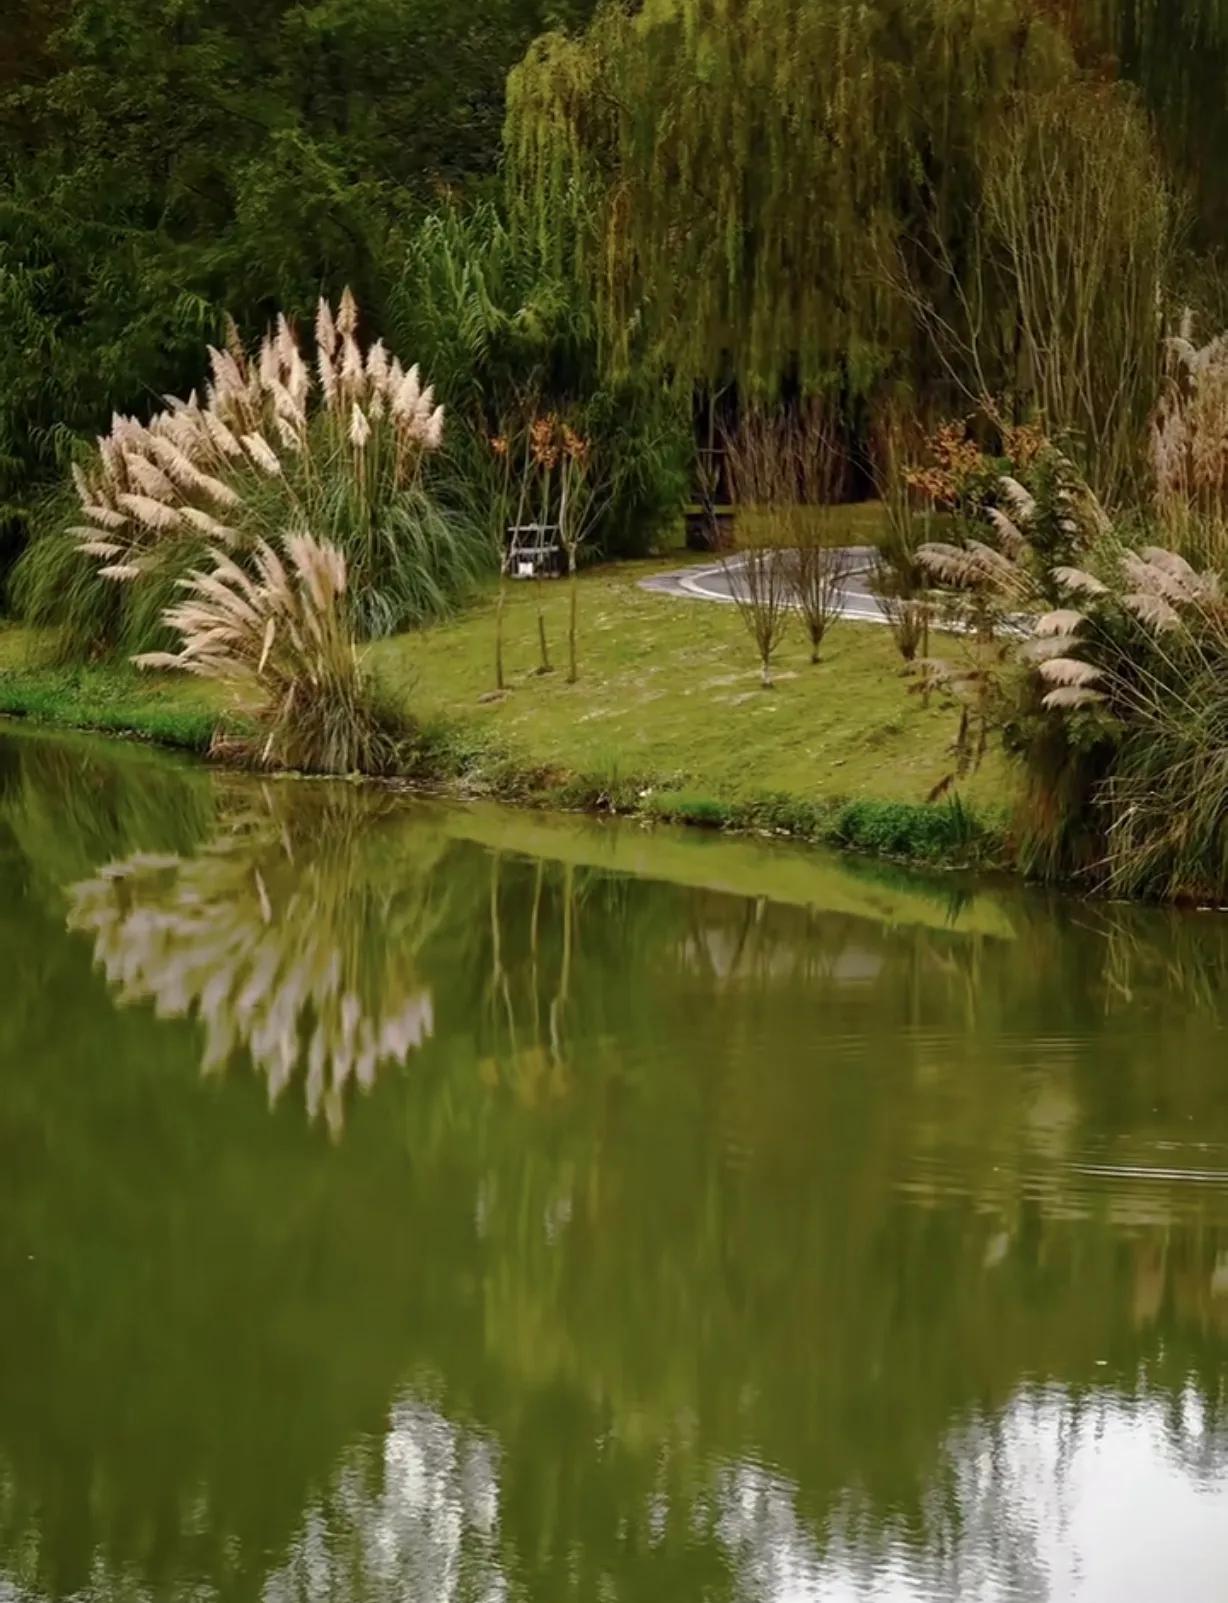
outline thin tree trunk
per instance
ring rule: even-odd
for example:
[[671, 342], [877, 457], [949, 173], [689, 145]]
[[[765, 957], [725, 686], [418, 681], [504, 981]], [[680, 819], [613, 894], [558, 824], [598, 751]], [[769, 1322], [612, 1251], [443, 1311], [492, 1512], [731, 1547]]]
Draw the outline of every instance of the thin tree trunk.
[[570, 593], [569, 602], [569, 625], [568, 642], [569, 660], [568, 683], [575, 684], [578, 678], [577, 655], [577, 625], [578, 591], [576, 554], [573, 547], [568, 548], [568, 564]]
[[538, 593], [537, 608], [537, 618], [539, 641], [539, 653], [540, 657], [539, 672], [543, 674], [552, 672], [540, 592], [541, 580], [540, 573], [535, 581]]
[[496, 689], [502, 692], [505, 688], [503, 645], [504, 611], [506, 595], [506, 572], [501, 572], [500, 577], [496, 611], [495, 648], [495, 671]]
[[[537, 602], [537, 615], [540, 657], [539, 672], [544, 674], [552, 671], [549, 655], [541, 595], [541, 565], [540, 560], [536, 572], [535, 582]], [[538, 535], [541, 558], [544, 562], [546, 553], [545, 536], [549, 521], [551, 474], [547, 468], [541, 511], [538, 522]]]

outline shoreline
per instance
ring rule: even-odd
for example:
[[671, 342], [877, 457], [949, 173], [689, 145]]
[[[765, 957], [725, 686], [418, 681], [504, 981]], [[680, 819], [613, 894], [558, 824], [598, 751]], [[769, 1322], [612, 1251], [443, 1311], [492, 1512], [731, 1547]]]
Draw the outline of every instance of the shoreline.
[[[1004, 820], [968, 806], [955, 794], [949, 801], [921, 802], [869, 797], [810, 797], [787, 791], [766, 791], [735, 797], [665, 783], [660, 777], [601, 774], [528, 760], [485, 741], [475, 742], [466, 721], [435, 719], [424, 726], [422, 743], [407, 768], [383, 776], [355, 775], [354, 779], [462, 801], [489, 800], [535, 812], [551, 811], [682, 825], [717, 835], [769, 837], [934, 869], [1015, 872]], [[94, 698], [88, 681], [91, 671], [25, 668], [0, 674], [0, 719], [32, 728], [83, 733], [185, 753], [214, 768], [234, 766], [210, 748], [225, 726], [224, 716], [198, 699], [167, 705], [155, 680], [128, 703], [121, 693]], [[92, 671], [103, 680], [107, 670]]]

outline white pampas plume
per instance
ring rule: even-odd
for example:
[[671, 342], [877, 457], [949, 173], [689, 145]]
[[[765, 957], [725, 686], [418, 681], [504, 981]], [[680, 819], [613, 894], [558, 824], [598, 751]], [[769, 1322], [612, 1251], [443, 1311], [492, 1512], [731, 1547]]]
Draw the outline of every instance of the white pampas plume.
[[1042, 699], [1042, 706], [1049, 710], [1066, 709], [1074, 709], [1105, 702], [1102, 693], [1090, 688], [1081, 686], [1060, 686], [1048, 692]]
[[295, 402], [289, 391], [278, 379], [271, 388], [275, 413], [278, 418], [284, 419], [295, 427], [305, 427], [306, 419], [302, 410]]
[[1180, 616], [1174, 607], [1159, 594], [1139, 592], [1123, 596], [1122, 605], [1144, 624], [1158, 631], [1172, 630], [1180, 626]]
[[1092, 685], [1102, 677], [1101, 669], [1075, 658], [1054, 658], [1039, 664], [1037, 671], [1043, 680], [1051, 685], [1085, 688]]
[[394, 397], [393, 406], [393, 415], [399, 419], [412, 419], [416, 414], [421, 393], [420, 384], [420, 368], [415, 364], [404, 376]]
[[355, 393], [361, 389], [364, 378], [364, 369], [361, 352], [355, 340], [348, 333], [345, 338], [340, 377], [342, 386], [351, 393]]
[[1182, 363], [1191, 369], [1196, 366], [1198, 353], [1191, 340], [1184, 334], [1169, 336], [1165, 342], [1170, 352]]
[[1013, 559], [1018, 558], [1026, 544], [1024, 537], [1016, 523], [998, 508], [988, 508], [988, 515], [1006, 554]]
[[81, 504], [86, 505], [93, 500], [93, 490], [87, 477], [80, 465], [74, 462], [71, 466], [71, 477]]
[[1071, 567], [1058, 567], [1053, 570], [1053, 576], [1058, 585], [1072, 594], [1092, 596], [1101, 596], [1107, 594], [1107, 586], [1096, 577], [1082, 570]]
[[185, 409], [165, 417], [158, 436], [165, 441], [170, 441], [182, 451], [193, 464], [209, 453], [210, 443], [201, 414], [198, 409], [190, 410]]
[[130, 482], [145, 494], [159, 500], [170, 501], [176, 499], [176, 489], [171, 480], [154, 464], [142, 456], [129, 454], [126, 457], [126, 466]]
[[317, 370], [323, 395], [327, 405], [331, 407], [335, 399], [337, 388], [337, 375], [330, 353], [322, 343], [317, 350]]
[[366, 374], [372, 386], [377, 392], [382, 389], [387, 379], [389, 368], [389, 356], [382, 340], [376, 341], [369, 349], [366, 361]]
[[1083, 614], [1071, 609], [1058, 609], [1038, 617], [1034, 626], [1034, 633], [1038, 636], [1058, 636], [1073, 635], [1086, 620]]
[[97, 570], [100, 576], [117, 581], [130, 581], [140, 577], [143, 570], [138, 564], [130, 563], [126, 564], [116, 564], [103, 567]]
[[238, 504], [239, 494], [230, 486], [217, 478], [201, 473], [196, 489], [218, 505], [229, 508]]
[[1006, 474], [1000, 480], [1000, 486], [1015, 513], [1026, 522], [1031, 519], [1036, 509], [1035, 498], [1014, 478]]
[[283, 416], [277, 415], [274, 420], [275, 427], [283, 446], [293, 453], [300, 453], [304, 445], [300, 434], [292, 424]]
[[280, 363], [276, 346], [272, 338], [266, 334], [260, 346], [258, 368], [260, 382], [266, 389], [280, 381]]
[[241, 457], [243, 453], [237, 437], [215, 412], [207, 410], [202, 414], [209, 435], [215, 447], [224, 455], [232, 458]]
[[122, 476], [123, 466], [123, 452], [118, 442], [109, 436], [97, 436], [97, 442], [104, 476], [112, 485]]
[[227, 349], [235, 360], [241, 373], [246, 365], [247, 359], [242, 338], [237, 323], [228, 311], [224, 316], [223, 324], [225, 344]]
[[443, 438], [445, 409], [442, 404], [435, 407], [422, 431], [422, 443], [427, 450], [436, 451], [442, 446]]
[[338, 335], [330, 305], [324, 297], [319, 298], [315, 326], [316, 347], [331, 357], [336, 347]]
[[371, 430], [369, 422], [359, 406], [355, 403], [352, 409], [350, 428], [350, 439], [352, 444], [359, 449], [363, 448], [370, 437]]
[[262, 435], [254, 432], [242, 436], [242, 443], [254, 463], [272, 477], [282, 474], [282, 466], [279, 459]]
[[120, 447], [130, 444], [138, 444], [144, 433], [142, 426], [134, 419], [112, 412], [110, 438], [115, 445]]
[[124, 514], [112, 508], [96, 504], [84, 504], [83, 509], [84, 513], [95, 522], [106, 528], [117, 530], [122, 528], [127, 524], [128, 520]]
[[279, 361], [283, 368], [289, 369], [298, 353], [297, 343], [290, 329], [284, 313], [279, 312], [277, 322], [276, 342]]
[[304, 410], [310, 390], [310, 374], [301, 354], [296, 346], [289, 362], [286, 380], [287, 391], [300, 411]]
[[348, 284], [342, 292], [336, 323], [337, 330], [344, 338], [352, 338], [356, 331], [358, 318], [358, 310], [356, 300]]
[[108, 560], [121, 554], [123, 547], [113, 542], [95, 539], [81, 540], [75, 549], [81, 554], [101, 559]]
[[219, 540], [228, 545], [233, 545], [236, 538], [235, 531], [229, 528], [204, 510], [193, 507], [183, 507], [180, 514], [189, 524], [207, 537]]
[[132, 514], [144, 526], [156, 532], [167, 532], [179, 526], [180, 518], [178, 510], [150, 497], [133, 494], [121, 494], [118, 498], [120, 505]]
[[215, 390], [219, 400], [243, 393], [246, 387], [246, 382], [231, 351], [221, 351], [210, 345], [208, 351]]
[[205, 477], [180, 446], [172, 439], [156, 436], [151, 442], [151, 447], [169, 480], [183, 490], [199, 489]]

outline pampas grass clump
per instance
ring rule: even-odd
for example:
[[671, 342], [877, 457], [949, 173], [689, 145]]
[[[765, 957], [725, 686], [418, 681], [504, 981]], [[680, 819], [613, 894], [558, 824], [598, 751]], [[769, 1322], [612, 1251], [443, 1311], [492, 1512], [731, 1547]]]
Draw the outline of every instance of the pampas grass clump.
[[1168, 340], [1169, 372], [1152, 422], [1151, 461], [1155, 490], [1155, 511], [1168, 541], [1195, 561], [1224, 563], [1228, 558], [1228, 332], [1202, 345], [1195, 344], [1192, 314], [1187, 310], [1177, 333]]
[[[322, 299], [316, 317], [314, 354], [310, 360], [284, 316], [250, 356], [231, 324], [224, 349], [209, 348], [211, 375], [203, 397], [173, 398], [146, 423], [117, 415], [90, 462], [72, 469], [77, 514], [67, 527], [33, 542], [14, 581], [17, 605], [31, 621], [66, 626], [71, 649], [118, 645], [134, 650], [160, 643], [156, 633], [177, 581], [210, 547], [223, 549], [241, 564], [258, 545], [300, 527], [333, 544], [346, 559], [354, 627], [365, 638], [407, 628], [447, 611], [466, 593], [487, 555], [480, 533], [439, 506], [425, 482], [425, 467], [444, 442], [444, 410], [416, 366], [407, 369], [377, 341], [365, 350], [357, 337], [358, 309], [348, 289], [336, 311]], [[131, 592], [118, 599], [108, 591], [114, 583]]]
[[164, 624], [182, 638], [180, 651], [143, 653], [133, 660], [148, 669], [179, 670], [225, 683], [234, 691], [237, 708], [255, 720], [261, 735], [240, 745], [241, 752], [266, 767], [327, 773], [380, 772], [389, 768], [396, 746], [376, 708], [351, 635], [346, 605], [346, 561], [336, 548], [304, 534], [284, 536], [280, 552], [261, 538], [250, 558], [251, 572], [221, 549], [211, 549], [212, 568], [195, 570], [178, 583], [185, 596], [165, 613]]
[[1068, 575], [1071, 594], [1080, 596], [1081, 610], [1064, 610], [1052, 620], [1054, 653], [1038, 666], [1046, 686], [1044, 706], [1068, 726], [1073, 738], [1088, 715], [1112, 732], [1115, 754], [1095, 794], [1105, 846], [1097, 868], [1110, 890], [1196, 902], [1228, 900], [1228, 602], [1219, 573], [1199, 570], [1171, 550], [1151, 546], [1125, 555], [1108, 583], [1089, 586], [1081, 573]]

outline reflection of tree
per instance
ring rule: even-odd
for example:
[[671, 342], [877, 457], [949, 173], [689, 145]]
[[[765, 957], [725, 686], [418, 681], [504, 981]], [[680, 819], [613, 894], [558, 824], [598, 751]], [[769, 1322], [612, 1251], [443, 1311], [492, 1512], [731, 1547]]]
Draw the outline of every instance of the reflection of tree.
[[566, 1019], [576, 934], [577, 909], [584, 896], [584, 880], [571, 865], [547, 865], [539, 859], [533, 867], [531, 897], [526, 902], [518, 882], [511, 897], [504, 895], [504, 858], [500, 852], [490, 854], [488, 915], [489, 975], [483, 997], [482, 1032], [484, 1052], [478, 1067], [487, 1084], [514, 1084], [520, 1097], [528, 1101], [565, 1095], [570, 1077]]
[[408, 1399], [394, 1404], [378, 1451], [365, 1445], [348, 1453], [327, 1491], [305, 1513], [302, 1530], [291, 1543], [287, 1559], [264, 1583], [262, 1603], [311, 1603], [327, 1599], [361, 1599], [365, 1603], [399, 1603], [403, 1600], [453, 1600], [457, 1603], [495, 1603], [508, 1597], [507, 1581], [500, 1568], [497, 1539], [499, 1489], [497, 1448], [487, 1438], [458, 1428], [433, 1409]]
[[93, 936], [95, 957], [122, 1004], [152, 1003], [158, 1017], [198, 1016], [205, 1028], [204, 1071], [219, 1071], [241, 1047], [268, 1081], [273, 1102], [299, 1070], [304, 1068], [306, 1105], [313, 1119], [322, 1108], [333, 1133], [341, 1128], [347, 1085], [369, 1091], [381, 1066], [402, 1063], [433, 1029], [432, 999], [419, 977], [416, 958], [446, 912], [446, 888], [437, 872], [445, 841], [428, 831], [417, 834], [412, 851], [401, 850], [392, 864], [372, 847], [381, 840], [378, 805], [345, 787], [266, 787], [228, 812], [223, 831], [193, 856], [136, 853], [72, 889], [69, 928]]

